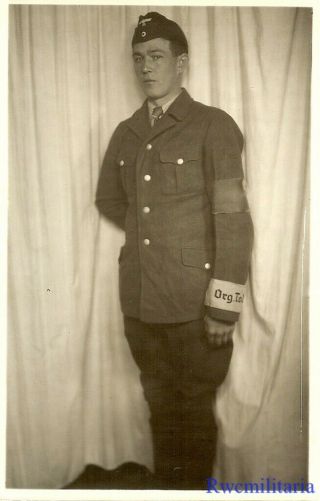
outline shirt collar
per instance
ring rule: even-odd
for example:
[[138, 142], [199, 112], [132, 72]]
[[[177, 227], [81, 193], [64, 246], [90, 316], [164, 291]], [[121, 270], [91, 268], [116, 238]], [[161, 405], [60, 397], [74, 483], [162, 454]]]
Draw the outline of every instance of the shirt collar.
[[[164, 104], [162, 105], [161, 106], [164, 114], [165, 113], [171, 105], [181, 93], [183, 91], [180, 88], [176, 95]], [[157, 106], [155, 104], [149, 101], [148, 102], [148, 107], [149, 119], [152, 120], [152, 113], [153, 109]]]

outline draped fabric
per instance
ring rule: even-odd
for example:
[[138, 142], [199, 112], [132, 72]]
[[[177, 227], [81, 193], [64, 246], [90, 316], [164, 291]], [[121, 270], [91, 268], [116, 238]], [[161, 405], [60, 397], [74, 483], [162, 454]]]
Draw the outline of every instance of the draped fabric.
[[[126, 461], [134, 461], [153, 467], [147, 407], [140, 388], [139, 375], [123, 335], [123, 324], [119, 306], [117, 256], [125, 235], [99, 216], [94, 205], [95, 189], [102, 159], [114, 127], [139, 107], [143, 98], [133, 75], [130, 48], [132, 32], [139, 15], [151, 10], [146, 6], [10, 6], [9, 61], [10, 164], [9, 169], [9, 247], [7, 487], [58, 488], [74, 479], [89, 462], [111, 469]], [[193, 98], [224, 109], [236, 120], [245, 136], [244, 162], [247, 192], [255, 230], [254, 250], [243, 312], [235, 333], [235, 347], [229, 375], [220, 389], [215, 407], [220, 435], [214, 475], [222, 481], [255, 481], [269, 476], [285, 481], [306, 479], [307, 431], [306, 322], [308, 158], [309, 110], [311, 55], [311, 10], [299, 8], [151, 7], [181, 24], [190, 43], [190, 66], [184, 84]]]

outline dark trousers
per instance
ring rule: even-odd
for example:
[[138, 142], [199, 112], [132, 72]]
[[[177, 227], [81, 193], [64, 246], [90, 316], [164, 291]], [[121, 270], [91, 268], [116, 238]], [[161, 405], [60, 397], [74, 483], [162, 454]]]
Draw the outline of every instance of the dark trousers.
[[153, 440], [155, 473], [163, 482], [162, 488], [193, 488], [204, 489], [206, 485], [206, 478], [212, 476], [212, 468], [215, 454], [217, 431], [212, 409], [213, 398], [217, 388], [223, 381], [227, 373], [232, 353], [232, 342], [223, 347], [213, 348], [206, 340], [203, 319], [177, 324], [147, 324], [130, 317], [125, 317], [125, 333], [133, 356], [141, 372], [141, 381], [146, 399], [150, 409], [150, 421]]

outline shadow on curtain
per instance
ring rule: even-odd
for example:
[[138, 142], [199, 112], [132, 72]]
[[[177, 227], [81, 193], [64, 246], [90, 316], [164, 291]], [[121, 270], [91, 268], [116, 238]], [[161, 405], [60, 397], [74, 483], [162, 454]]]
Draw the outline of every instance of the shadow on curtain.
[[[139, 107], [142, 97], [133, 78], [130, 50], [131, 35], [139, 14], [147, 12], [148, 7], [100, 6], [11, 6], [10, 11], [10, 87], [9, 252], [7, 488], [58, 488], [72, 481], [88, 462], [110, 469], [126, 461], [134, 461], [152, 467], [147, 408], [142, 395], [137, 371], [124, 338], [118, 298], [117, 256], [124, 235], [99, 217], [93, 202], [101, 161], [114, 127]], [[311, 52], [311, 9], [298, 8], [250, 8], [160, 7], [160, 12], [176, 20], [184, 29], [191, 45], [191, 63], [185, 86], [195, 99], [224, 109], [237, 121], [245, 136], [244, 160], [248, 195], [255, 229], [255, 244], [245, 306], [235, 337], [234, 354], [228, 378], [220, 389], [216, 406], [220, 430], [219, 454], [213, 473], [220, 480], [253, 482], [271, 476], [283, 481], [298, 481], [307, 476], [307, 391], [306, 322], [307, 248], [308, 148]]]

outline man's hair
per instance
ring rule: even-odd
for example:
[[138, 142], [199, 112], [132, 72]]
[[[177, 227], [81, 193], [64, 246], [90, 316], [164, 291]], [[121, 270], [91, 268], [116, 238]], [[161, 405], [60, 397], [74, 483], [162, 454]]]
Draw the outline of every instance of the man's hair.
[[188, 53], [188, 49], [185, 45], [178, 41], [172, 40], [170, 40], [170, 46], [172, 54], [176, 57], [184, 53]]

